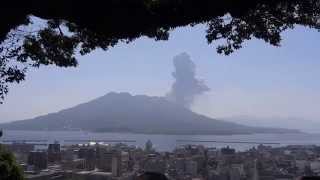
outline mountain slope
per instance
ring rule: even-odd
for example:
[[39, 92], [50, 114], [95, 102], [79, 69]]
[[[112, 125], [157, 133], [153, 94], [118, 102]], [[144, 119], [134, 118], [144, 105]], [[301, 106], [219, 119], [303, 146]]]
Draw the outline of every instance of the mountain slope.
[[221, 118], [221, 120], [227, 121], [230, 122], [236, 122], [244, 125], [251, 126], [253, 125], [258, 126], [273, 128], [273, 127], [284, 128], [294, 129], [298, 129], [304, 132], [311, 133], [318, 133], [320, 130], [320, 122], [316, 119], [312, 119], [301, 117], [276, 117], [278, 116], [263, 117], [249, 116], [244, 115], [240, 116], [234, 116]]
[[0, 128], [19, 130], [61, 130], [80, 129], [89, 131], [108, 132], [122, 132], [145, 133], [180, 134], [238, 134], [261, 133], [281, 133], [298, 132], [294, 130], [267, 128], [262, 128], [245, 126], [234, 123], [212, 119], [195, 113], [183, 107], [168, 101], [164, 98], [160, 97], [152, 97], [141, 95], [133, 96], [128, 93], [110, 93], [106, 95], [86, 103], [78, 105], [72, 108], [66, 109], [59, 112], [37, 117], [33, 119], [11, 122], [13, 123], [0, 124]]

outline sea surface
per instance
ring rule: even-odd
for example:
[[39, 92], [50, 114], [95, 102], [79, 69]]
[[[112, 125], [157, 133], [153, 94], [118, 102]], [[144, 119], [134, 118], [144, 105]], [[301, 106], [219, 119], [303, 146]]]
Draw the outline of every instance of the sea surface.
[[43, 144], [50, 143], [57, 141], [64, 145], [71, 144], [78, 144], [92, 142], [117, 143], [121, 142], [132, 145], [143, 147], [148, 140], [151, 140], [156, 150], [161, 151], [171, 151], [178, 146], [186, 144], [200, 144], [209, 147], [215, 147], [219, 148], [228, 146], [234, 148], [239, 151], [243, 151], [251, 148], [261, 143], [276, 147], [290, 145], [320, 145], [320, 134], [308, 134], [304, 133], [294, 134], [262, 134], [240, 135], [164, 135], [142, 134], [120, 133], [98, 133], [79, 131], [4, 131], [4, 135], [0, 138], [0, 142], [5, 143], [9, 143], [13, 141], [17, 142], [22, 141], [27, 141], [27, 143], [36, 143]]

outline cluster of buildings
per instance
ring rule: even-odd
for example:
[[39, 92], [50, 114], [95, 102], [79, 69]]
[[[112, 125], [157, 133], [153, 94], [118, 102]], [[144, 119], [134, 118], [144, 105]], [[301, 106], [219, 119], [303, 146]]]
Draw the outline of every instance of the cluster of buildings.
[[185, 145], [177, 147], [173, 152], [158, 152], [153, 149], [151, 141], [147, 141], [145, 148], [141, 148], [124, 144], [107, 145], [105, 144], [90, 144], [62, 146], [58, 143], [49, 144], [47, 148], [38, 149], [33, 144], [8, 144], [7, 148], [15, 154], [24, 171], [27, 180], [117, 180], [136, 180], [139, 175], [145, 172], [156, 172], [164, 174], [171, 180], [293, 180], [303, 176], [320, 175], [320, 146], [303, 146], [298, 145], [273, 148], [275, 147], [261, 145], [243, 152], [238, 152], [234, 149], [227, 147], [219, 149], [205, 147], [201, 145]]

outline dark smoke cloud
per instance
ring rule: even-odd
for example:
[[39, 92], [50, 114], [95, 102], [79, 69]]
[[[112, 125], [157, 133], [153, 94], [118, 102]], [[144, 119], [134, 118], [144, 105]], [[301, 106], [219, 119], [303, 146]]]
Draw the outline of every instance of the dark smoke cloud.
[[173, 58], [173, 62], [175, 69], [175, 70], [172, 74], [175, 79], [175, 81], [173, 85], [172, 86], [171, 91], [167, 94], [167, 98], [171, 101], [173, 101], [187, 108], [190, 108], [196, 96], [210, 90], [204, 83], [203, 81], [196, 79], [195, 72], [196, 67], [187, 53], [183, 53], [178, 55]]

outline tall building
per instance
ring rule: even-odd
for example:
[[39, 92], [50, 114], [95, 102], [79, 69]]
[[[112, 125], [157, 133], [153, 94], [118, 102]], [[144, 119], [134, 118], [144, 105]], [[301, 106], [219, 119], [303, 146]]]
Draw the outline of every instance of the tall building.
[[191, 160], [187, 160], [185, 164], [185, 168], [186, 174], [190, 174], [191, 176], [195, 176], [197, 175], [198, 165], [196, 161]]
[[56, 140], [53, 144], [49, 144], [48, 148], [48, 152], [53, 152], [57, 153], [61, 151], [60, 145]]
[[33, 166], [34, 168], [34, 170], [39, 170], [46, 169], [47, 167], [48, 159], [47, 152], [41, 151], [31, 151], [30, 153], [29, 151], [28, 160], [28, 165]]
[[153, 149], [153, 145], [151, 141], [149, 140], [148, 140], [145, 145], [145, 151], [147, 152], [151, 152]]
[[185, 159], [183, 158], [177, 158], [175, 159], [174, 168], [176, 169], [177, 173], [182, 174], [185, 172]]
[[97, 152], [97, 162], [96, 167], [101, 171], [107, 172], [111, 172], [113, 176], [117, 177], [121, 175], [122, 165], [121, 151], [106, 149], [108, 148], [99, 148], [99, 150]]
[[61, 161], [61, 152], [60, 145], [57, 141], [53, 144], [49, 144], [48, 149], [48, 162], [52, 162], [50, 163]]
[[80, 148], [78, 152], [78, 157], [81, 158], [85, 159], [86, 169], [91, 170], [95, 169], [96, 165], [96, 152], [95, 148], [89, 147], [82, 147], [84, 148]]
[[229, 174], [230, 180], [241, 180], [241, 176], [240, 172], [238, 168], [230, 168], [229, 170]]
[[224, 155], [234, 155], [236, 151], [234, 150], [236, 149], [230, 148], [228, 145], [226, 148], [222, 148], [221, 150], [221, 154]]
[[121, 169], [122, 171], [121, 165], [122, 167], [121, 153], [118, 152], [114, 152], [112, 158], [112, 169], [111, 167], [112, 175], [116, 177], [122, 176], [121, 175]]
[[112, 162], [113, 152], [103, 149], [100, 149], [97, 155], [97, 168], [102, 171], [107, 172], [111, 172], [112, 170]]
[[258, 169], [257, 165], [258, 161], [256, 158], [254, 161], [253, 173], [253, 177], [252, 180], [259, 180], [259, 176]]
[[166, 162], [161, 158], [154, 155], [149, 155], [142, 164], [143, 170], [147, 172], [153, 172], [160, 173], [164, 173], [166, 169]]

